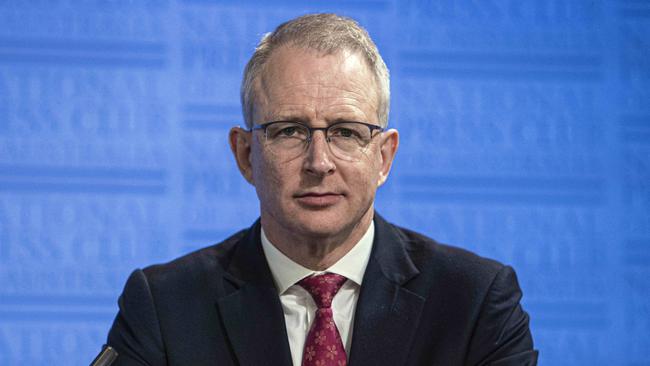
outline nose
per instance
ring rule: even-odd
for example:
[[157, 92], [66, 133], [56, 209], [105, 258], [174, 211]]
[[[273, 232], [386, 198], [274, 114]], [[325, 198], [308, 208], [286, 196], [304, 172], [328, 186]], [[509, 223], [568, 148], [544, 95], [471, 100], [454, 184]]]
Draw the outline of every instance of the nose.
[[324, 176], [331, 174], [335, 171], [336, 167], [332, 159], [330, 148], [326, 139], [325, 132], [321, 130], [313, 131], [310, 142], [307, 148], [306, 156], [304, 160], [304, 167], [305, 171], [313, 175]]

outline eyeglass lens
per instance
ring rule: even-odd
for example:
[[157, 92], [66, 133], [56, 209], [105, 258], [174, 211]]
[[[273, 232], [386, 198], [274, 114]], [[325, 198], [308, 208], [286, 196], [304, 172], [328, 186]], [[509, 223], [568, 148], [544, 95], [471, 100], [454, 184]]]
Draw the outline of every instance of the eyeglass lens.
[[[331, 125], [325, 130], [328, 143], [333, 154], [339, 158], [347, 160], [358, 160], [366, 150], [373, 137], [371, 128], [363, 123], [353, 122], [342, 122]], [[274, 153], [283, 155], [287, 158], [294, 158], [303, 153], [310, 142], [312, 135], [316, 131], [302, 124], [295, 122], [272, 122], [265, 126], [265, 135], [267, 148], [271, 149]]]

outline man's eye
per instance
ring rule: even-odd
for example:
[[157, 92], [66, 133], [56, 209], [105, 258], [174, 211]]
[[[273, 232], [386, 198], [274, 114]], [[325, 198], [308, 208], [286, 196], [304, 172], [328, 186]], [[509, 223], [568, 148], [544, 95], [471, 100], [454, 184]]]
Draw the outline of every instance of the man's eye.
[[331, 132], [332, 136], [334, 137], [355, 138], [359, 138], [360, 134], [356, 131], [352, 129], [348, 128], [337, 128]]
[[267, 131], [270, 137], [274, 139], [294, 138], [305, 139], [307, 133], [304, 128], [299, 127], [301, 126], [289, 125], [282, 125], [278, 126], [275, 126]]
[[278, 134], [279, 136], [288, 137], [292, 136], [297, 132], [297, 128], [293, 126], [291, 127], [286, 127], [280, 130]]

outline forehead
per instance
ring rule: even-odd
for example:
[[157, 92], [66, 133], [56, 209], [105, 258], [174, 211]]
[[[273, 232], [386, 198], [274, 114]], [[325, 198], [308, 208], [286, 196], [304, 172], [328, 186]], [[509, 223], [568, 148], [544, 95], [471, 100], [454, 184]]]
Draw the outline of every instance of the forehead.
[[322, 54], [317, 51], [287, 46], [282, 46], [273, 52], [255, 85], [255, 112], [261, 119], [283, 117], [282, 114], [312, 114], [315, 119], [331, 114], [362, 114], [357, 118], [376, 119], [378, 100], [378, 90], [376, 81], [364, 58], [355, 52], [343, 51], [332, 54]]

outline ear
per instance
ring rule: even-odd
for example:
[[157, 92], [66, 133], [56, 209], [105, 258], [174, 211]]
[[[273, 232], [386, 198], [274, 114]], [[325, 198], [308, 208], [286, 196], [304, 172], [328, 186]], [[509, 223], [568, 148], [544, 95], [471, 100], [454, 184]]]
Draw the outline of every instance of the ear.
[[382, 138], [380, 147], [381, 161], [381, 168], [379, 174], [379, 178], [377, 184], [378, 187], [384, 184], [388, 178], [389, 173], [398, 148], [399, 142], [399, 134], [397, 130], [393, 129], [390, 129], [384, 132], [383, 131], [381, 138]]
[[252, 177], [251, 150], [251, 145], [252, 133], [239, 127], [232, 127], [229, 133], [229, 141], [230, 147], [242, 176], [251, 184], [253, 184]]

